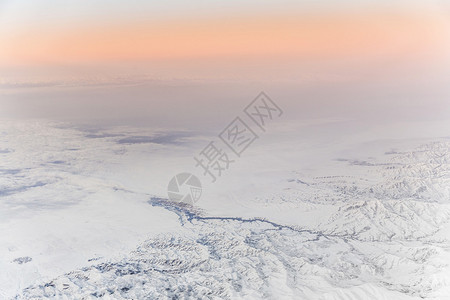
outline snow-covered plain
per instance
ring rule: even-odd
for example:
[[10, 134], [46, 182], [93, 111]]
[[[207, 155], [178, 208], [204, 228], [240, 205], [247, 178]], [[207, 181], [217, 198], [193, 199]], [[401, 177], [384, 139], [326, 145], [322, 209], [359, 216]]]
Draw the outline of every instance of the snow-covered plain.
[[[279, 124], [254, 144], [213, 184], [196, 169], [193, 158], [213, 137], [181, 130], [174, 131], [125, 127], [91, 127], [40, 120], [36, 121], [1, 121], [0, 129], [0, 299], [35, 299], [263, 299], [450, 299], [450, 141], [446, 127], [439, 123], [428, 127], [434, 135], [416, 131], [409, 136], [390, 125], [389, 130], [377, 127], [354, 130], [355, 126], [339, 120], [321, 120], [303, 124]], [[194, 207], [173, 204], [167, 201], [166, 188], [172, 176], [185, 171], [197, 174], [204, 185], [203, 196]], [[345, 135], [335, 134], [349, 127]]]

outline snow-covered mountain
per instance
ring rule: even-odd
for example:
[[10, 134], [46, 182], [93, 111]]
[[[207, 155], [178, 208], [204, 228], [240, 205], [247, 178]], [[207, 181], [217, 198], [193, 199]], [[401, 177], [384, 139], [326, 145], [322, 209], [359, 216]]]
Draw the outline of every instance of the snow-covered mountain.
[[[357, 145], [354, 141], [342, 143], [329, 150], [329, 144], [311, 141], [313, 150], [301, 147], [298, 139], [287, 137], [278, 138], [277, 153], [283, 154], [262, 166], [259, 162], [273, 142], [273, 136], [253, 148], [247, 157], [238, 161], [235, 170], [213, 185], [205, 184], [204, 196], [194, 207], [168, 201], [165, 190], [169, 179], [178, 171], [193, 168], [192, 153], [198, 151], [209, 137], [122, 127], [108, 130], [74, 127], [63, 123], [2, 123], [0, 155], [2, 159], [0, 186], [0, 294], [2, 298], [27, 299], [324, 299], [450, 299], [450, 139], [438, 138], [360, 142], [357, 150], [347, 151]], [[312, 153], [323, 158], [320, 162], [301, 163]]]

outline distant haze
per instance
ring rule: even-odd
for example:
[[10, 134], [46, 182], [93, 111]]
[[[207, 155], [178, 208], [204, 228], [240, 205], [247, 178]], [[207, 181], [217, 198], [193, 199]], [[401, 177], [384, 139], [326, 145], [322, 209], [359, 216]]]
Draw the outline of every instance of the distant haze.
[[44, 0], [28, 1], [0, 1], [0, 118], [45, 118], [83, 122], [96, 122], [116, 124], [137, 124], [208, 129], [219, 128], [238, 112], [263, 89], [286, 110], [286, 119], [338, 118], [363, 120], [382, 123], [391, 120], [447, 120], [450, 115], [450, 22], [450, 9], [445, 1], [382, 1], [344, 1], [334, 4], [330, 1], [225, 1], [204, 2], [170, 1], [162, 3], [146, 1], [121, 2], [117, 1], [67, 1], [59, 3]]

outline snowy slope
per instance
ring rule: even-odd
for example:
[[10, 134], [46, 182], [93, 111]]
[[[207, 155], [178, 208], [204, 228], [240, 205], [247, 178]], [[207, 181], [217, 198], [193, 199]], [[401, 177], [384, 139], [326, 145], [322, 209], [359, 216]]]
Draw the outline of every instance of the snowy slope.
[[[328, 151], [329, 143], [313, 149], [298, 147], [299, 141], [288, 136], [278, 149], [286, 156], [260, 166], [257, 160], [265, 155], [270, 139], [258, 146], [230, 172], [228, 177], [212, 186], [205, 183], [204, 197], [193, 207], [170, 203], [165, 194], [168, 180], [180, 170], [188, 170], [193, 166], [192, 154], [200, 149], [208, 138], [193, 135], [134, 128], [92, 129], [45, 122], [2, 123], [1, 133], [0, 252], [0, 298], [35, 299], [92, 299], [171, 299], [175, 298], [228, 299], [447, 299], [450, 294], [450, 141], [444, 138], [377, 141], [380, 151], [366, 144], [355, 153], [343, 150], [356, 142], [343, 142]], [[305, 161], [313, 154], [324, 159], [319, 163]], [[287, 149], [299, 149], [297, 154]]]

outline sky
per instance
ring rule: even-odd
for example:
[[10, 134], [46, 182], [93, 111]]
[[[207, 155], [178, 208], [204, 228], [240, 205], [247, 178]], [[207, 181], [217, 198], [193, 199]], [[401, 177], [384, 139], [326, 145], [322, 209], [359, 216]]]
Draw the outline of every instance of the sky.
[[[139, 119], [153, 113], [152, 117], [174, 114], [173, 118], [190, 119], [184, 115], [203, 109], [211, 110], [218, 106], [224, 110], [230, 110], [264, 90], [299, 111], [297, 117], [302, 115], [301, 108], [314, 107], [310, 115], [331, 114], [341, 107], [360, 106], [343, 110], [352, 116], [369, 111], [380, 103], [409, 107], [419, 111], [428, 105], [430, 112], [427, 118], [448, 112], [450, 57], [450, 5], [444, 1], [384, 1], [329, 0], [311, 1], [269, 1], [265, 0], [195, 1], [108, 1], [0, 0], [0, 116], [48, 117], [73, 118], [82, 116]], [[316, 104], [306, 103], [306, 98]]]

